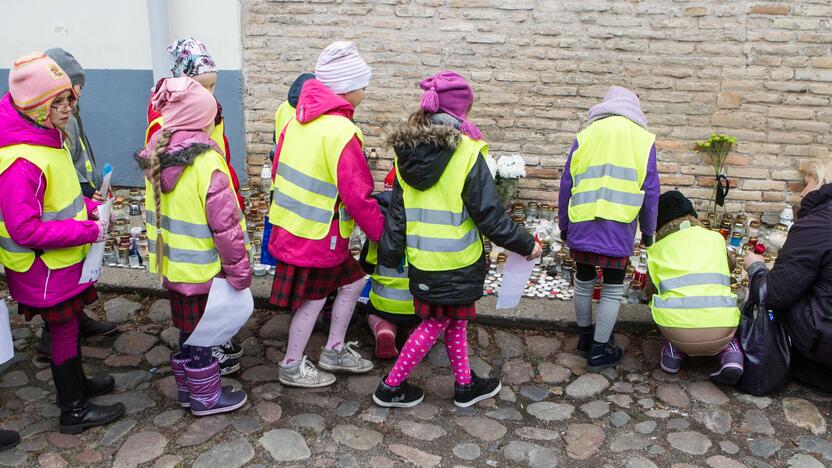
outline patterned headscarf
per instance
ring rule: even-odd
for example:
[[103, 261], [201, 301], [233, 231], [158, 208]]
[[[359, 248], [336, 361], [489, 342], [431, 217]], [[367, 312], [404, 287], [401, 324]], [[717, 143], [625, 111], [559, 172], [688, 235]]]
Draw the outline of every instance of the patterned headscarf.
[[169, 46], [167, 50], [171, 55], [171, 64], [170, 68], [173, 77], [178, 77], [185, 76], [192, 77], [203, 74], [217, 71], [216, 65], [213, 59], [208, 52], [203, 42], [192, 37], [188, 37], [177, 41]]

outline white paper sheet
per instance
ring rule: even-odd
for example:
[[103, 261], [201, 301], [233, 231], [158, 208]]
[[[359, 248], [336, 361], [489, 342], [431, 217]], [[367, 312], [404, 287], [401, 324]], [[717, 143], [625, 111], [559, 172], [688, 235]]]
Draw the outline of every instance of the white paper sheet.
[[10, 326], [9, 316], [9, 312], [4, 300], [0, 298], [0, 365], [11, 359], [14, 355], [14, 351]]
[[[82, 267], [82, 272], [78, 284], [83, 284], [99, 280], [102, 270], [103, 258], [105, 247], [105, 241], [92, 244]], [[112, 198], [98, 207], [99, 217], [107, 223], [106, 230], [109, 225], [111, 207], [112, 205]]]
[[226, 280], [221, 278], [214, 278], [212, 284], [204, 313], [190, 337], [186, 340], [185, 344], [192, 346], [210, 347], [220, 345], [230, 340], [246, 322], [252, 313], [254, 305], [251, 290], [248, 288], [244, 290], [237, 290], [230, 286]]
[[536, 262], [536, 259], [529, 261], [524, 257], [513, 252], [507, 252], [507, 257], [503, 272], [502, 284], [498, 294], [496, 309], [509, 309], [517, 306]]

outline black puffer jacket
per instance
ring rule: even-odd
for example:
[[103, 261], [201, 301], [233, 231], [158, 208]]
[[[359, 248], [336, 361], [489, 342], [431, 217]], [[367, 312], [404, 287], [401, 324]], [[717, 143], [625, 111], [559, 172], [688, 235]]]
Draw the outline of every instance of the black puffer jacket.
[[[806, 195], [802, 202], [797, 221], [789, 232], [786, 242], [778, 257], [772, 270], [764, 273], [767, 292], [766, 302], [778, 315], [785, 318], [785, 325], [794, 346], [804, 357], [827, 366], [827, 371], [832, 371], [832, 236], [829, 231], [832, 224], [832, 184], [825, 184], [819, 189]], [[832, 391], [832, 373], [817, 373], [814, 385]], [[761, 270], [765, 271], [765, 265], [758, 263], [749, 268], [749, 276], [753, 276]]]
[[[453, 155], [460, 138], [458, 131], [451, 127], [442, 125], [416, 126], [405, 124], [390, 136], [389, 143], [394, 147], [401, 177], [408, 185], [419, 190], [427, 190], [438, 182]], [[521, 227], [509, 219], [499, 201], [494, 181], [483, 157], [479, 158], [467, 176], [463, 189], [460, 194], [465, 208], [482, 234], [498, 245], [522, 255], [530, 255], [534, 247], [534, 239]], [[481, 298], [487, 268], [484, 255], [472, 265], [460, 269], [444, 271], [423, 271], [409, 265], [410, 290], [413, 296], [425, 302], [440, 305], [461, 305], [472, 304]], [[399, 265], [404, 254], [406, 243], [406, 220], [402, 189], [397, 180], [393, 190], [393, 195], [379, 249], [379, 260], [385, 266], [394, 268]]]

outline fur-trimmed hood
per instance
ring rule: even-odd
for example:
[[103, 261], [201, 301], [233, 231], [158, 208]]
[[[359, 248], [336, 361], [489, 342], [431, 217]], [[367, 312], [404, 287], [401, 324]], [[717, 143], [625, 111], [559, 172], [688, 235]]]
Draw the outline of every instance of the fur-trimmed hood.
[[[196, 135], [185, 135], [180, 132], [176, 132], [172, 136], [166, 152], [162, 154], [160, 159], [162, 172], [161, 183], [162, 193], [170, 193], [176, 186], [184, 169], [192, 164], [195, 159], [202, 154], [212, 149], [221, 153], [214, 142], [202, 132], [194, 132]], [[150, 179], [150, 158], [151, 150], [156, 141], [156, 134], [147, 147], [140, 150], [134, 154], [134, 158], [139, 168], [143, 171], [146, 178]], [[180, 137], [191, 137], [184, 139]]]
[[388, 144], [392, 146], [397, 156], [398, 169], [403, 180], [416, 189], [424, 191], [436, 184], [447, 166], [460, 140], [460, 134], [455, 128], [445, 125], [437, 125], [419, 126], [406, 123], [389, 133], [387, 140]]

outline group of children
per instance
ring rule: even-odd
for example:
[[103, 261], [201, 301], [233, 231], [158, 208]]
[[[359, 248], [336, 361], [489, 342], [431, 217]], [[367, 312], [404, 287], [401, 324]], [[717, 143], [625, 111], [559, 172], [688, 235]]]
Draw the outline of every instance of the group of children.
[[[531, 260], [541, 256], [541, 244], [506, 215], [487, 164], [488, 145], [469, 115], [475, 102], [472, 87], [464, 77], [454, 71], [442, 71], [419, 82], [423, 94], [407, 121], [390, 133], [387, 142], [396, 152], [395, 167], [386, 181], [387, 191], [373, 195], [374, 183], [363, 148], [364, 135], [353, 119], [371, 80], [371, 70], [352, 42], [334, 42], [319, 55], [313, 74], [300, 75], [276, 114], [269, 252], [277, 261], [270, 303], [292, 314], [285, 357], [279, 364], [279, 382], [290, 387], [323, 387], [336, 382], [333, 372], [366, 373], [374, 367], [345, 336], [368, 273], [372, 279], [368, 307], [378, 357], [397, 359], [372, 396], [375, 403], [387, 407], [412, 407], [423, 400], [423, 391], [407, 379], [441, 335], [456, 379], [454, 404], [466, 408], [501, 391], [500, 379], [479, 377], [469, 369], [467, 322], [474, 319], [487, 271], [482, 237]], [[246, 289], [252, 281], [243, 205], [224, 133], [222, 110], [212, 93], [217, 77], [215, 64], [201, 42], [190, 37], [171, 45], [172, 76], [158, 81], [151, 96], [145, 147], [134, 156], [146, 179], [146, 209], [151, 271], [159, 275], [170, 296], [173, 323], [180, 331], [180, 345], [170, 358], [181, 405], [197, 416], [233, 411], [247, 403], [245, 391], [220, 385], [223, 368], [235, 365], [240, 348], [232, 343], [214, 349], [184, 344], [203, 314], [213, 278], [224, 278], [235, 289]], [[17, 59], [11, 71], [9, 92], [0, 101], [0, 215], [0, 260], [6, 269], [10, 292], [28, 319], [40, 313], [51, 331], [52, 369], [60, 410], [60, 432], [74, 433], [115, 420], [125, 412], [122, 404], [98, 406], [88, 398], [113, 390], [113, 377], [88, 378], [83, 374], [78, 333], [84, 307], [97, 299], [93, 283], [78, 284], [81, 266], [91, 243], [105, 239], [105, 221], [98, 219], [97, 202], [85, 197], [62, 143], [78, 95], [65, 71], [46, 55], [37, 53]], [[639, 221], [645, 246], [650, 246], [661, 214], [655, 146], [635, 93], [613, 86], [602, 104], [590, 109], [590, 123], [572, 146], [560, 190], [560, 229], [577, 262], [575, 305], [580, 334], [576, 352], [586, 356], [591, 370], [614, 366], [623, 358], [611, 335], [618, 311], [625, 268]], [[316, 365], [305, 356], [309, 339], [328, 297], [334, 296], [328, 337]], [[360, 262], [350, 254], [349, 239], [356, 224], [368, 237]], [[592, 325], [591, 299], [599, 266], [604, 279], [596, 326]], [[660, 271], [651, 272], [661, 294], [674, 294]], [[397, 327], [410, 333], [400, 352], [395, 345]], [[683, 308], [668, 295], [666, 309]]]

